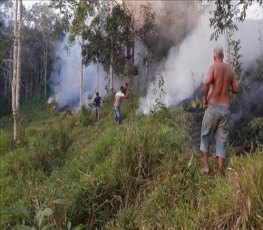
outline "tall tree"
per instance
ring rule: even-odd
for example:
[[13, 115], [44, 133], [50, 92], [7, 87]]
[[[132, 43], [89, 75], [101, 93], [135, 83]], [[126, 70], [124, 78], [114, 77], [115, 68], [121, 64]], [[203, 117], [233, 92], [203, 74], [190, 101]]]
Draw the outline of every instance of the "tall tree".
[[14, 49], [13, 66], [13, 70], [12, 91], [12, 106], [14, 125], [14, 141], [18, 140], [20, 133], [19, 112], [20, 114], [20, 93], [21, 71], [21, 38], [22, 16], [22, 0], [16, 0], [15, 7], [14, 18], [15, 16], [14, 25]]
[[73, 18], [72, 23], [66, 23], [68, 25], [69, 37], [69, 43], [71, 44], [77, 41], [80, 46], [80, 54], [81, 58], [80, 69], [80, 108], [83, 104], [83, 83], [84, 79], [83, 72], [85, 62], [83, 57], [85, 44], [86, 40], [84, 34], [88, 26], [88, 20], [91, 18], [89, 17], [94, 15], [94, 7], [99, 4], [99, 1], [91, 0], [78, 0], [80, 1], [75, 0], [71, 1], [59, 0], [52, 0], [52, 6], [59, 8], [62, 13], [64, 13], [65, 19], [66, 22], [71, 21], [68, 19]]
[[143, 63], [145, 67], [146, 83], [146, 88], [148, 84], [148, 70], [149, 64], [155, 55], [155, 44], [157, 44], [159, 39], [157, 29], [155, 15], [150, 4], [146, 4], [148, 5], [141, 5], [140, 10], [140, 16], [142, 19], [142, 23], [138, 27], [136, 31], [136, 34], [140, 41], [142, 41], [142, 42], [146, 49], [146, 53], [144, 55]]

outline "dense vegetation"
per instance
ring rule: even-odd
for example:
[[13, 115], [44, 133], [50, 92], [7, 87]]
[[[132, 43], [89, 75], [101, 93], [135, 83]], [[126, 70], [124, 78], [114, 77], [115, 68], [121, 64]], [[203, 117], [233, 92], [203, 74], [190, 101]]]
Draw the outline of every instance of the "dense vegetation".
[[[200, 107], [200, 98], [190, 101], [190, 112], [180, 109], [164, 108], [160, 102], [161, 109], [154, 110], [147, 116], [135, 114], [138, 104], [138, 97], [135, 92], [123, 105], [123, 125], [115, 125], [112, 115], [112, 98], [108, 95], [103, 102], [101, 119], [97, 122], [92, 110], [83, 107], [80, 113], [73, 116], [67, 111], [58, 112], [53, 104], [47, 105], [46, 100], [49, 92], [47, 83], [55, 61], [54, 44], [64, 36], [64, 32], [68, 33], [70, 43], [78, 42], [81, 47], [82, 65], [92, 62], [100, 63], [107, 72], [113, 71], [119, 77], [126, 77], [132, 82], [134, 75], [139, 74], [139, 66], [135, 65], [134, 54], [135, 42], [142, 46], [141, 69], [148, 81], [148, 65], [152, 65], [152, 74], [155, 73], [155, 64], [166, 56], [171, 46], [180, 41], [194, 27], [196, 18], [187, 21], [189, 14], [197, 13], [199, 3], [176, 2], [176, 15], [182, 19], [176, 21], [176, 31], [161, 27], [163, 25], [172, 26], [173, 13], [169, 4], [164, 4], [164, 12], [158, 20], [151, 7], [147, 5], [140, 7], [139, 16], [141, 20], [136, 21], [136, 14], [130, 8], [116, 4], [110, 8], [110, 1], [85, 1], [51, 0], [51, 6], [36, 4], [29, 11], [23, 7], [21, 94], [22, 111], [20, 117], [21, 134], [17, 140], [13, 140], [11, 109], [13, 47], [14, 43], [12, 15], [12, 1], [0, 0], [0, 177], [0, 229], [178, 229], [263, 229], [263, 129], [262, 125], [263, 107], [261, 103], [263, 61], [259, 60], [256, 72], [242, 79], [242, 92], [233, 105], [233, 111], [245, 111], [234, 124], [227, 152], [228, 156], [223, 179], [217, 176], [217, 158], [211, 158], [212, 171], [209, 177], [201, 173], [202, 162], [199, 152], [194, 146], [193, 136], [201, 136], [196, 133], [203, 113], [192, 113], [196, 107]], [[213, 19], [209, 21], [215, 30], [213, 36], [217, 38], [222, 33], [228, 30], [230, 38], [237, 28], [232, 19], [236, 16], [235, 6], [243, 6], [240, 21], [244, 21], [246, 9], [253, 1], [237, 1], [217, 0]], [[240, 42], [229, 39], [229, 43], [235, 52], [240, 49]], [[236, 156], [237, 151], [234, 145], [238, 145], [247, 154]], [[92, 18], [90, 25], [85, 22], [87, 18]], [[55, 10], [61, 10], [58, 16]], [[240, 72], [239, 63], [235, 63]], [[261, 5], [263, 0], [257, 0]]]
[[[46, 4], [36, 4], [30, 9], [23, 8], [23, 24], [21, 38], [22, 38], [21, 73], [21, 90], [20, 95], [22, 104], [27, 102], [30, 98], [36, 98], [40, 100], [47, 97], [49, 91], [47, 83], [55, 61], [54, 43], [63, 38], [64, 34], [62, 30], [62, 25], [61, 18], [56, 15], [55, 11]], [[0, 116], [10, 114], [11, 112], [12, 93], [13, 55], [13, 47], [14, 43], [13, 30], [14, 24], [12, 20], [13, 15], [12, 12], [14, 2], [5, 0], [0, 3], [0, 64]]]
[[188, 134], [191, 134], [194, 119], [193, 114], [178, 110], [165, 109], [154, 111], [150, 116], [134, 115], [138, 99], [131, 99], [124, 104], [124, 121], [121, 126], [113, 123], [110, 99], [104, 102], [101, 121], [95, 122], [94, 114], [85, 109], [76, 117], [69, 116], [65, 113], [58, 113], [44, 103], [40, 104], [33, 101], [23, 107], [23, 138], [19, 144], [12, 143], [11, 117], [0, 119], [0, 152], [1, 172], [0, 176], [1, 194], [1, 229], [21, 229], [26, 226], [30, 229], [177, 229], [236, 229], [262, 229], [263, 193], [263, 168], [262, 149], [258, 148], [251, 154], [237, 158], [232, 148], [228, 148], [227, 152], [229, 156], [224, 178], [218, 178], [216, 168], [216, 159], [212, 159], [213, 171], [209, 177], [201, 174], [201, 161], [199, 153], [192, 148], [188, 141]]

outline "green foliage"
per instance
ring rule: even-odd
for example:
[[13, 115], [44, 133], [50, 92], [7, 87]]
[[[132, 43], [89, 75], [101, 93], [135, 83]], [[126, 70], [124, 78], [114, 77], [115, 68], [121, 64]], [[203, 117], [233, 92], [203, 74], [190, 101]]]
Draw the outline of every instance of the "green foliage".
[[[64, 33], [61, 29], [62, 23], [60, 18], [53, 9], [46, 4], [37, 4], [32, 5], [31, 9], [23, 8], [23, 25], [21, 33], [21, 85], [24, 85], [21, 88], [20, 100], [22, 104], [29, 101], [33, 97], [40, 99], [44, 97], [44, 92], [46, 84], [51, 72], [54, 59], [54, 43], [63, 37]], [[4, 22], [1, 27], [0, 38], [0, 115], [11, 114], [11, 84], [10, 79], [12, 79], [12, 63], [13, 27], [12, 23], [9, 22], [12, 10], [11, 6], [13, 1], [6, 1], [10, 6], [1, 6], [0, 21]]]
[[[246, 19], [246, 10], [247, 10], [249, 6], [251, 6], [254, 1], [252, 0], [243, 1], [243, 0], [234, 1], [224, 0], [216, 0], [215, 3], [216, 8], [213, 12], [213, 16], [210, 20], [210, 26], [214, 28], [214, 32], [211, 37], [211, 41], [214, 37], [217, 41], [219, 35], [223, 33], [225, 29], [227, 29], [231, 31], [236, 31], [238, 28], [236, 24], [235, 23], [235, 19], [236, 19], [242, 22]], [[262, 0], [261, 0], [256, 0], [261, 6], [263, 2]], [[238, 9], [241, 8], [241, 10]]]
[[156, 22], [155, 15], [153, 12], [151, 5], [150, 4], [148, 5], [141, 5], [140, 12], [140, 14], [143, 20], [143, 24], [142, 25], [136, 32], [137, 36], [140, 38], [147, 49], [147, 53], [145, 61], [154, 57], [156, 50], [155, 44], [157, 44], [159, 39], [158, 35]]
[[234, 72], [237, 77], [237, 79], [239, 79], [242, 71], [243, 69], [242, 70], [242, 65], [240, 61], [240, 60], [242, 56], [242, 55], [239, 54], [239, 50], [241, 49], [240, 42], [240, 40], [234, 41], [236, 40], [231, 40], [231, 47], [233, 47], [233, 52], [231, 52], [232, 59], [231, 63], [234, 68]]
[[102, 63], [106, 69], [109, 69], [110, 64], [113, 64], [114, 72], [118, 74], [122, 74], [126, 71], [127, 76], [131, 73], [128, 73], [128, 59], [131, 58], [127, 52], [133, 46], [134, 38], [133, 27], [132, 22], [132, 18], [130, 14], [127, 9], [117, 4], [113, 9], [112, 13], [108, 15], [104, 21], [99, 15], [93, 19], [90, 26], [83, 32], [83, 36], [88, 42], [85, 46], [84, 55], [86, 65], [92, 61]]

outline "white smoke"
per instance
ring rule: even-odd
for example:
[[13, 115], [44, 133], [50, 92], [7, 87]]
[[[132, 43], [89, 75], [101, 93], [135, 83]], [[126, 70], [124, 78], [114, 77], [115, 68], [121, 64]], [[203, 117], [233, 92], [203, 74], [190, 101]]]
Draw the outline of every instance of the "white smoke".
[[[147, 115], [151, 110], [152, 106], [154, 106], [157, 100], [159, 100], [167, 106], [175, 106], [184, 100], [191, 97], [193, 93], [200, 85], [205, 78], [209, 67], [213, 62], [213, 51], [215, 46], [218, 44], [225, 48], [225, 42], [221, 35], [217, 42], [209, 40], [213, 31], [209, 26], [209, 19], [210, 15], [206, 14], [201, 17], [199, 22], [195, 29], [178, 45], [171, 48], [163, 69], [162, 74], [164, 82], [162, 88], [165, 94], [157, 86], [160, 79], [158, 74], [154, 82], [149, 85], [146, 97], [140, 99], [140, 103], [138, 111]], [[260, 56], [262, 51], [259, 39], [259, 33], [263, 28], [263, 13], [258, 5], [253, 5], [248, 13], [247, 20], [239, 25], [239, 30], [233, 38], [241, 40], [241, 48], [240, 52], [242, 56], [241, 63], [242, 61], [244, 70], [254, 64]]]
[[[60, 108], [63, 107], [68, 106], [75, 110], [77, 110], [79, 106], [80, 90], [80, 70], [81, 62], [80, 47], [77, 43], [69, 47], [69, 51], [64, 48], [68, 45], [68, 36], [66, 36], [63, 41], [57, 44], [55, 50], [57, 58], [55, 62], [54, 69], [51, 74], [49, 82], [50, 87], [54, 98]], [[90, 100], [87, 98], [95, 94], [98, 88], [97, 68], [97, 64], [90, 64], [89, 66], [84, 68], [83, 93], [83, 102], [86, 106]], [[99, 85], [99, 92], [101, 96], [106, 95], [107, 75], [100, 65], [99, 74], [100, 72]]]

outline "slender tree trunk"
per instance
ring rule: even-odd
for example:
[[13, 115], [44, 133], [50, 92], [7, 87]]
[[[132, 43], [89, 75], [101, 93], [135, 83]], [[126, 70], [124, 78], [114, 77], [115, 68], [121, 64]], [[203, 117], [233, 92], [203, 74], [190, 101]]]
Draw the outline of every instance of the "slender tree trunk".
[[145, 63], [145, 67], [146, 81], [146, 90], [147, 88], [149, 79], [148, 78], [148, 58], [147, 58]]
[[[112, 37], [111, 40], [111, 47], [110, 62], [109, 77], [109, 89], [111, 93], [113, 90], [113, 58], [112, 43]], [[110, 14], [112, 14], [113, 8], [113, 2], [114, 1], [110, 0]]]
[[113, 63], [112, 65], [113, 61], [113, 57], [111, 53], [110, 61], [110, 65], [109, 76], [110, 77], [109, 82], [109, 89], [111, 93], [113, 90]]
[[[15, 37], [14, 46], [13, 68], [12, 90], [12, 107], [14, 123], [14, 138], [15, 142], [19, 137], [20, 133], [19, 115], [20, 109], [20, 95], [21, 73], [21, 38], [22, 16], [22, 0], [16, 0], [15, 9], [14, 31], [14, 39]], [[18, 11], [19, 13], [19, 22], [18, 19]]]
[[46, 101], [47, 95], [47, 36], [45, 39], [45, 43], [44, 58], [44, 95]]
[[80, 54], [81, 56], [80, 75], [80, 109], [83, 105], [83, 57], [82, 53], [83, 47], [83, 41], [81, 45], [81, 50]]
[[11, 60], [12, 60], [13, 56], [12, 50], [10, 53], [9, 60], [11, 61], [7, 62], [10, 64], [8, 64], [9, 68], [9, 82], [8, 86], [9, 88], [8, 93], [10, 94], [11, 91], [11, 98], [9, 95], [8, 98], [8, 104], [10, 108], [12, 106], [12, 82], [13, 72], [13, 68], [12, 64], [13, 64]]
[[41, 89], [41, 85], [42, 73], [41, 75], [42, 71], [40, 68], [40, 70], [37, 74], [36, 83], [36, 96], [38, 100], [39, 100]]
[[18, 35], [18, 51], [17, 55], [18, 59], [17, 66], [17, 77], [16, 100], [17, 111], [19, 114], [20, 110], [20, 100], [21, 82], [21, 37], [22, 19], [22, 0], [19, 0], [19, 18]]
[[[43, 84], [44, 75], [43, 77], [44, 73], [44, 66], [41, 66], [39, 77], [39, 89], [38, 96], [38, 100], [40, 100], [43, 92], [44, 90], [42, 86]], [[44, 56], [43, 54], [41, 61], [41, 63], [44, 63]]]
[[17, 73], [17, 61], [18, 45], [18, 41], [17, 37], [18, 37], [17, 33], [18, 33], [17, 27], [18, 27], [17, 23], [18, 13], [18, 0], [16, 0], [14, 14], [14, 43], [13, 62], [13, 69], [12, 88], [12, 108], [14, 124], [13, 128], [14, 140], [17, 140], [18, 136], [17, 127], [17, 112], [16, 99], [16, 95]]
[[[83, 66], [84, 62], [83, 55], [84, 44], [84, 40], [80, 35], [81, 39], [79, 43], [80, 43], [81, 50], [80, 48], [80, 61], [81, 59], [80, 64], [80, 99], [79, 104], [80, 102], [80, 109], [83, 105]], [[80, 0], [80, 5], [82, 5], [86, 2], [84, 0]]]
[[8, 97], [7, 96], [7, 90], [8, 84], [7, 86], [8, 82], [8, 73], [6, 72], [4, 72], [4, 98]]
[[31, 76], [30, 86], [30, 90], [28, 91], [30, 91], [29, 96], [30, 94], [30, 99], [33, 95], [33, 79]]
[[29, 86], [29, 82], [27, 81], [25, 84], [25, 101], [28, 102]]
[[97, 92], [101, 93], [100, 92], [100, 64], [97, 58]]

